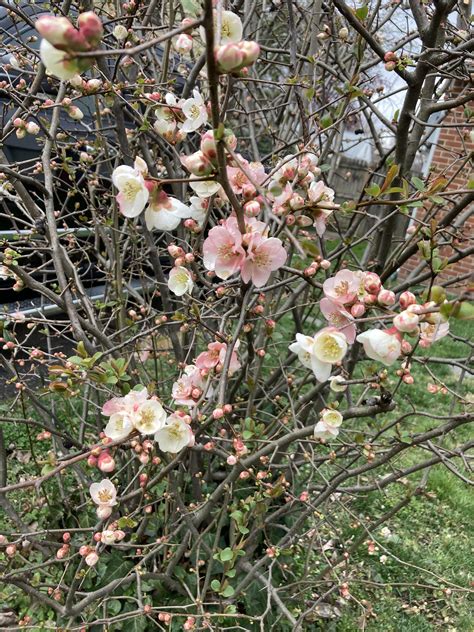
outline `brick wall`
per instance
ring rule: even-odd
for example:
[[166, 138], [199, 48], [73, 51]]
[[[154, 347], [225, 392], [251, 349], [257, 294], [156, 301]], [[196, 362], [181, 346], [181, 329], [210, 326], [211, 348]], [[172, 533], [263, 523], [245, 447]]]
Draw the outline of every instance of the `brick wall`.
[[[474, 143], [469, 135], [472, 128], [465, 127], [464, 105], [450, 111], [442, 121], [443, 126], [440, 130], [438, 138], [435, 144], [429, 171], [429, 180], [437, 176], [443, 176], [449, 180], [448, 190], [466, 189], [468, 180], [474, 177], [473, 163], [472, 159], [466, 162], [466, 158], [474, 151]], [[452, 290], [465, 288], [468, 282], [467, 280], [455, 280], [468, 274], [474, 274], [474, 257], [470, 256], [448, 267], [439, 278], [445, 280], [455, 281], [451, 286]], [[459, 246], [462, 250], [473, 244], [474, 232], [474, 215], [471, 215], [457, 231], [453, 246]], [[402, 280], [420, 264], [420, 258], [415, 256], [408, 260], [398, 274]], [[452, 247], [443, 248], [442, 254], [449, 257], [455, 253]], [[457, 85], [449, 97], [455, 97], [465, 86]], [[420, 209], [416, 214], [427, 212]], [[437, 217], [441, 218], [440, 211]]]

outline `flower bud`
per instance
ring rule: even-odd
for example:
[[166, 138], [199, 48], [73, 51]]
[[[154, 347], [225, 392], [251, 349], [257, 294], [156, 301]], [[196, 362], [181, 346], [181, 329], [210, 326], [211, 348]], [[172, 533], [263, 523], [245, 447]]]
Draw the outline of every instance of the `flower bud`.
[[382, 286], [379, 276], [375, 273], [370, 272], [365, 275], [364, 286], [365, 290], [371, 294], [378, 294]]
[[87, 43], [88, 48], [95, 48], [100, 42], [103, 35], [103, 28], [102, 23], [98, 16], [92, 11], [88, 11], [79, 15], [77, 22], [80, 33]]
[[339, 30], [338, 34], [339, 38], [344, 41], [348, 38], [348, 34], [349, 34], [348, 28], [344, 27], [343, 27]]
[[26, 124], [26, 129], [27, 133], [32, 135], [36, 135], [40, 132], [40, 128], [39, 125], [34, 122], [31, 121]]
[[408, 291], [405, 291], [400, 295], [399, 300], [400, 306], [402, 309], [406, 309], [407, 307], [411, 305], [416, 304], [416, 298], [414, 294]]
[[258, 58], [260, 54], [260, 47], [258, 43], [254, 41], [243, 41], [238, 44], [243, 54], [243, 63], [245, 66], [249, 66], [253, 64]]
[[397, 63], [394, 61], [388, 61], [390, 62], [386, 62], [384, 65], [385, 70], [390, 72], [395, 70], [397, 66]]
[[408, 333], [413, 332], [417, 329], [419, 322], [419, 317], [415, 314], [406, 310], [395, 316], [393, 320], [393, 323], [397, 330], [404, 333]]
[[218, 47], [215, 56], [218, 67], [221, 72], [229, 72], [240, 69], [244, 64], [245, 56], [239, 45], [235, 43], [230, 43]]
[[85, 563], [90, 567], [94, 566], [98, 562], [99, 558], [98, 554], [94, 551], [90, 552], [85, 558]]
[[128, 30], [124, 25], [120, 24], [119, 24], [114, 27], [113, 32], [113, 36], [119, 41], [125, 40], [127, 38], [128, 34]]
[[115, 467], [115, 462], [112, 456], [107, 451], [103, 451], [98, 458], [97, 465], [99, 469], [103, 472], [109, 473], [114, 471]]
[[202, 151], [198, 151], [188, 156], [182, 156], [181, 159], [182, 164], [194, 175], [199, 176], [203, 176], [211, 174], [214, 170], [214, 166], [212, 164]]
[[173, 41], [173, 46], [176, 51], [181, 55], [185, 55], [189, 53], [192, 49], [193, 45], [193, 38], [189, 35], [185, 33], [182, 33], [176, 37]]
[[100, 541], [104, 544], [109, 545], [114, 544], [116, 540], [115, 536], [115, 532], [112, 530], [108, 529], [101, 532], [100, 537]]
[[246, 217], [257, 217], [261, 210], [261, 207], [258, 201], [254, 200], [247, 202], [243, 206]]
[[395, 293], [389, 290], [383, 289], [378, 293], [377, 298], [377, 300], [380, 305], [386, 306], [390, 306], [394, 304], [396, 300]]
[[96, 512], [99, 519], [104, 520], [108, 518], [112, 513], [112, 509], [114, 509], [110, 506], [103, 505], [99, 505], [96, 509]]
[[70, 118], [74, 120], [79, 121], [83, 119], [84, 115], [84, 114], [80, 108], [76, 106], [72, 106], [68, 107], [67, 112]]
[[350, 308], [351, 314], [354, 318], [359, 318], [363, 316], [366, 310], [365, 305], [362, 303], [356, 303]]

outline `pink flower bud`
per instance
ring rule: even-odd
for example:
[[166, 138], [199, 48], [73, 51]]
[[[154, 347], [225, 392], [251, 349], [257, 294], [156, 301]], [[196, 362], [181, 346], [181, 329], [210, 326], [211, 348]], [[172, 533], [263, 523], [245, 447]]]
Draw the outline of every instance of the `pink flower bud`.
[[397, 64], [395, 61], [391, 61], [384, 64], [384, 66], [385, 70], [390, 72], [395, 70], [397, 66]]
[[248, 217], [255, 217], [260, 213], [261, 209], [261, 207], [258, 201], [254, 200], [245, 203], [243, 208], [244, 208], [245, 215]]
[[227, 464], [232, 466], [236, 464], [237, 462], [237, 457], [233, 455], [230, 455], [227, 459]]
[[364, 286], [367, 292], [371, 294], [378, 294], [382, 286], [379, 276], [374, 273], [370, 272], [365, 275]]
[[114, 536], [116, 541], [120, 541], [124, 539], [126, 537], [126, 533], [122, 530], [117, 530], [114, 532]]
[[230, 72], [238, 69], [245, 65], [244, 62], [245, 56], [239, 45], [234, 43], [231, 43], [218, 47], [215, 53], [216, 62], [221, 72]]
[[98, 16], [93, 11], [89, 11], [79, 15], [77, 22], [79, 28], [79, 32], [86, 42], [89, 48], [95, 48], [100, 42], [103, 35], [103, 30], [102, 23]]
[[289, 203], [290, 207], [294, 210], [298, 210], [302, 208], [305, 204], [305, 202], [302, 196], [294, 192], [289, 201]]
[[62, 547], [56, 552], [56, 558], [60, 560], [64, 558], [67, 555], [68, 551], [66, 548]]
[[214, 442], [210, 441], [211, 442], [208, 442], [203, 446], [206, 451], [211, 451], [213, 450], [215, 446]]
[[100, 454], [97, 463], [98, 468], [103, 472], [109, 473], [115, 470], [115, 462], [112, 456], [106, 451], [105, 451]]
[[173, 42], [173, 47], [179, 54], [183, 55], [187, 54], [192, 50], [193, 44], [193, 38], [189, 35], [185, 33], [182, 33], [176, 37]]
[[207, 131], [202, 135], [201, 139], [200, 148], [203, 154], [211, 161], [215, 161], [217, 157], [217, 148], [215, 139], [213, 131]]
[[412, 350], [412, 345], [405, 339], [401, 341], [401, 349], [403, 354], [408, 355]]
[[395, 303], [396, 299], [394, 292], [385, 289], [381, 289], [377, 296], [377, 300], [380, 305], [389, 306], [393, 305]]
[[182, 248], [173, 244], [172, 244], [168, 246], [168, 251], [170, 255], [174, 258], [176, 258], [184, 255], [184, 252]]
[[323, 259], [320, 263], [320, 267], [324, 270], [326, 270], [330, 268], [331, 264], [331, 262], [327, 260]]
[[12, 557], [16, 554], [17, 548], [15, 544], [10, 544], [6, 547], [5, 552], [8, 557]]
[[181, 161], [188, 171], [197, 176], [203, 176], [211, 174], [214, 170], [214, 166], [212, 164], [202, 151], [198, 151], [188, 156], [182, 156]]
[[408, 333], [416, 331], [418, 327], [419, 321], [419, 316], [406, 310], [398, 314], [393, 318], [393, 323], [397, 330], [404, 333]]
[[408, 374], [403, 376], [402, 379], [403, 382], [410, 385], [414, 383], [414, 379], [412, 375]]
[[74, 120], [79, 121], [83, 119], [84, 115], [82, 111], [76, 106], [70, 106], [67, 111], [68, 111], [68, 115]]
[[238, 44], [243, 54], [243, 65], [248, 66], [252, 65], [258, 58], [260, 54], [260, 47], [258, 43], [254, 41], [243, 41]]
[[373, 294], [366, 294], [362, 299], [363, 303], [367, 306], [371, 306], [376, 304], [378, 299], [377, 295]]
[[90, 552], [85, 558], [85, 563], [90, 567], [94, 566], [98, 562], [99, 558], [98, 554], [94, 551]]
[[402, 309], [406, 309], [407, 307], [416, 303], [416, 296], [412, 293], [408, 291], [405, 291], [400, 295], [399, 300], [400, 306]]
[[91, 551], [91, 547], [87, 545], [82, 545], [79, 549], [79, 554], [84, 557], [84, 556], [88, 555]]
[[71, 534], [68, 532], [64, 532], [62, 536], [63, 542], [67, 544], [68, 543], [70, 542], [71, 538]]
[[224, 412], [222, 408], [217, 408], [213, 411], [212, 415], [214, 419], [219, 419], [223, 417], [224, 416]]
[[232, 411], [232, 405], [230, 404], [226, 404], [223, 406], [223, 410], [225, 414], [230, 414]]
[[350, 312], [351, 310], [351, 315], [355, 318], [359, 318], [363, 316], [366, 310], [365, 305], [362, 303], [356, 303], [351, 307]]
[[104, 520], [108, 518], [112, 513], [112, 509], [114, 509], [110, 506], [103, 505], [99, 505], [96, 509], [96, 512], [99, 519]]
[[390, 62], [397, 61], [398, 59], [397, 55], [393, 52], [391, 51], [387, 51], [384, 56], [384, 61], [386, 62]]
[[75, 29], [66, 17], [58, 17], [51, 15], [44, 15], [37, 20], [35, 24], [36, 29], [44, 39], [57, 48], [64, 48], [67, 43], [67, 35], [76, 30]]
[[18, 129], [21, 128], [25, 127], [25, 122], [20, 118], [15, 118], [13, 122], [13, 126]]

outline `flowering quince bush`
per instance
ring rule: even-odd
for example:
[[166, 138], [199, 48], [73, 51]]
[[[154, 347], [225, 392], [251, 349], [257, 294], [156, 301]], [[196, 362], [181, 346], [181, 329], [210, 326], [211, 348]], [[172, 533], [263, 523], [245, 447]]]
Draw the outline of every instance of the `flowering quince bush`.
[[[454, 3], [409, 8], [396, 3], [357, 5], [335, 0], [330, 8], [313, 2], [234, 3], [193, 0], [141, 4], [133, 0], [124, 4], [15, 4], [9, 15], [17, 31], [35, 26], [30, 37], [5, 43], [11, 57], [0, 88], [10, 99], [2, 141], [0, 198], [8, 230], [0, 248], [0, 280], [14, 296], [1, 321], [4, 400], [0, 420], [0, 568], [3, 599], [12, 610], [10, 623], [27, 629], [86, 630], [280, 630], [312, 630], [316, 620], [351, 609], [354, 628], [377, 608], [356, 597], [358, 577], [370, 566], [362, 554], [374, 552], [380, 528], [428, 487], [430, 468], [439, 465], [467, 482], [465, 426], [474, 419], [464, 387], [471, 350], [454, 359], [444, 357], [447, 342], [467, 343], [456, 327], [473, 316], [468, 277], [448, 275], [454, 265], [472, 255], [464, 231], [474, 199], [467, 169], [470, 142], [460, 122], [466, 154], [452, 159], [466, 171], [413, 177], [414, 164], [430, 139], [432, 113], [455, 116], [473, 95], [462, 85], [472, 47], [469, 38], [452, 32]], [[356, 124], [377, 156], [361, 190], [343, 196], [338, 190], [341, 158], [358, 146]], [[359, 513], [358, 502], [403, 487], [399, 501]], [[37, 148], [35, 159], [15, 161], [8, 144], [12, 136]], [[389, 111], [391, 91], [401, 99], [399, 114]], [[383, 557], [399, 563], [398, 553], [386, 547]], [[431, 405], [419, 405], [419, 390], [429, 395]], [[458, 373], [450, 384], [446, 371], [452, 363]], [[405, 32], [406, 24], [417, 24], [417, 34]]]

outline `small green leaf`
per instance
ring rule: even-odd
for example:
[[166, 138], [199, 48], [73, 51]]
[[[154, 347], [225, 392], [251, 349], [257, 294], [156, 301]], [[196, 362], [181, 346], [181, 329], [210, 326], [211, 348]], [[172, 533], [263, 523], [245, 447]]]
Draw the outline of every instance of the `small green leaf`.
[[369, 195], [373, 197], [377, 197], [381, 192], [381, 189], [379, 185], [375, 183], [374, 183], [369, 186], [365, 188], [365, 192]]
[[221, 551], [219, 556], [221, 561], [224, 562], [230, 561], [233, 559], [234, 555], [232, 550], [231, 549], [227, 547]]
[[221, 583], [216, 579], [215, 579], [211, 581], [211, 587], [213, 591], [219, 592], [221, 587]]
[[355, 11], [355, 15], [357, 16], [360, 21], [364, 21], [367, 17], [369, 12], [369, 8], [368, 5], [363, 5], [363, 6], [359, 8]]
[[425, 183], [419, 178], [415, 176], [414, 175], [411, 179], [412, 184], [413, 184], [418, 191], [424, 191], [425, 189]]
[[228, 585], [220, 594], [224, 597], [227, 598], [232, 596], [235, 592], [234, 588], [232, 586]]

